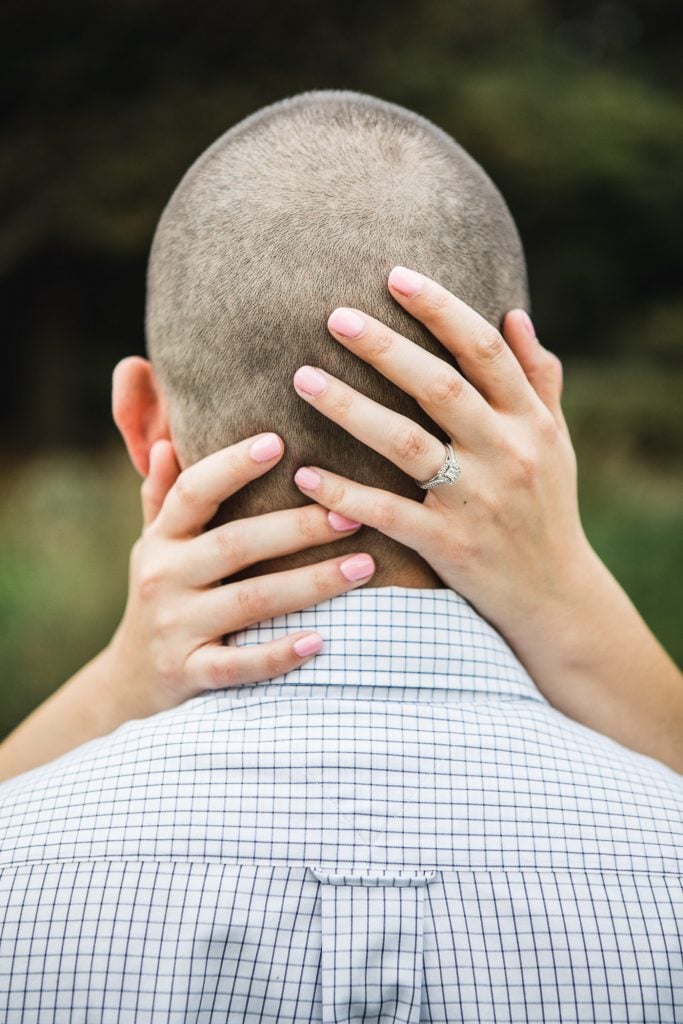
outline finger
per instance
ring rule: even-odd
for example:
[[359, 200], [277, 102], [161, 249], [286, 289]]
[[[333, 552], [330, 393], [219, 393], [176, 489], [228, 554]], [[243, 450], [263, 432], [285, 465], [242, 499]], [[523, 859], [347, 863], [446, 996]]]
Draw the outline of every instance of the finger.
[[318, 604], [367, 582], [375, 572], [375, 563], [371, 556], [365, 553], [339, 557], [311, 565], [231, 583], [205, 591], [192, 606], [192, 623], [188, 623], [196, 636], [205, 636], [207, 640], [242, 629], [246, 626]]
[[167, 440], [159, 440], [151, 448], [149, 458], [149, 471], [141, 487], [141, 497], [143, 516], [143, 522], [145, 527], [151, 524], [158, 514], [168, 493], [180, 474], [180, 468], [177, 461], [173, 444]]
[[247, 567], [267, 559], [283, 556], [335, 540], [360, 528], [360, 523], [347, 520], [342, 523], [337, 519], [330, 523], [326, 510], [312, 503], [302, 507], [283, 510], [234, 521], [206, 532], [185, 544], [183, 580], [189, 586], [204, 586], [233, 575]]
[[432, 280], [403, 267], [395, 267], [389, 276], [389, 287], [394, 298], [413, 316], [423, 323], [431, 332], [455, 357], [466, 376], [494, 407], [507, 411], [526, 410], [533, 402], [533, 393], [519, 365], [498, 331], [473, 309]]
[[428, 535], [428, 511], [422, 503], [376, 488], [369, 487], [333, 473], [314, 467], [301, 467], [293, 478], [301, 491], [327, 508], [376, 529], [413, 550], [418, 550], [418, 541]]
[[436, 473], [444, 460], [444, 445], [440, 440], [407, 417], [387, 409], [324, 371], [310, 366], [305, 366], [298, 369], [293, 378], [297, 393], [327, 417], [393, 463], [404, 472], [419, 480], [427, 479]]
[[556, 417], [559, 412], [563, 383], [562, 365], [557, 357], [545, 349], [538, 340], [531, 320], [524, 310], [512, 310], [507, 313], [503, 325], [504, 338], [517, 359], [529, 382], [545, 405]]
[[208, 689], [219, 689], [260, 682], [280, 677], [308, 662], [322, 649], [323, 639], [318, 633], [299, 633], [253, 646], [228, 646], [208, 645], [203, 647], [193, 656], [191, 669], [193, 678], [196, 682], [197, 692]]
[[259, 477], [277, 464], [283, 454], [284, 446], [282, 440], [275, 433], [265, 433], [245, 440], [211, 454], [183, 471], [167, 496], [157, 522], [160, 529], [169, 537], [184, 537], [197, 535], [212, 519], [221, 503], [249, 482]]
[[329, 316], [328, 325], [331, 333], [357, 356], [367, 362], [417, 401], [430, 417], [452, 437], [457, 437], [459, 443], [476, 447], [489, 440], [494, 426], [491, 411], [480, 394], [453, 366], [388, 328], [377, 320], [357, 310], [338, 308]]

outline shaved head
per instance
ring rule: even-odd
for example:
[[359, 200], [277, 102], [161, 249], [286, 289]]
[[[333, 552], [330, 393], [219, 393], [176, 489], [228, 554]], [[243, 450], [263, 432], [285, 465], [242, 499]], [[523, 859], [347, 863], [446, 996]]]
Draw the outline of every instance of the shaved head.
[[[287, 449], [281, 464], [229, 501], [229, 515], [242, 516], [307, 503], [291, 480], [297, 467], [308, 462], [421, 501], [423, 494], [398, 469], [326, 419], [296, 395], [291, 378], [301, 364], [318, 365], [370, 397], [444, 436], [413, 401], [338, 343], [327, 333], [326, 318], [337, 305], [358, 307], [443, 358], [444, 350], [389, 296], [386, 279], [392, 267], [401, 263], [434, 278], [498, 327], [510, 307], [528, 307], [525, 261], [516, 227], [499, 192], [476, 162], [442, 130], [406, 109], [355, 92], [309, 92], [262, 109], [226, 132], [196, 160], [179, 184], [160, 218], [149, 260], [146, 315], [147, 347], [166, 399], [174, 441], [184, 464], [254, 433], [273, 429], [283, 437]], [[385, 537], [367, 538], [366, 549], [392, 562], [403, 550]], [[323, 556], [358, 548], [358, 539], [349, 538]], [[291, 565], [314, 560], [310, 551], [289, 559]]]

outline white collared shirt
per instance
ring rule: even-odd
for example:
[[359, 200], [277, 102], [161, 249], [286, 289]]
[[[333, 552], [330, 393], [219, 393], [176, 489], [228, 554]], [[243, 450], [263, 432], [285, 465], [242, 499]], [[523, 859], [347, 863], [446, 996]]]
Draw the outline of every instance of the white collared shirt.
[[200, 696], [169, 712], [136, 721], [0, 787], [0, 1019], [7, 1024], [287, 1022], [630, 1021], [683, 1021], [683, 777], [565, 718], [547, 703], [502, 639], [464, 600], [449, 591], [392, 588], [357, 590], [318, 606], [247, 630], [233, 641], [251, 644], [303, 629], [317, 629], [326, 639], [325, 652], [284, 678]]

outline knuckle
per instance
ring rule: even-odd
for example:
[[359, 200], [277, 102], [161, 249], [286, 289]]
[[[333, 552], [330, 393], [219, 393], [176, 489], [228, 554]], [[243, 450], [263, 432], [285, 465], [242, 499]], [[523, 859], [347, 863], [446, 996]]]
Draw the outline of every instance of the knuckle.
[[200, 498], [195, 479], [192, 473], [188, 469], [178, 477], [175, 486], [176, 494], [180, 502], [185, 505], [192, 507], [198, 504]]
[[281, 675], [287, 670], [291, 662], [291, 657], [288, 652], [278, 647], [263, 652], [263, 665], [265, 672], [267, 678], [271, 679]]
[[268, 605], [266, 594], [261, 584], [253, 580], [249, 580], [246, 584], [239, 584], [236, 596], [236, 602], [244, 622], [255, 622], [267, 617]]
[[161, 648], [158, 655], [158, 669], [160, 677], [168, 682], [171, 682], [177, 685], [183, 677], [185, 665], [184, 658], [174, 649], [165, 644], [162, 650]]
[[216, 689], [221, 689], [233, 686], [239, 685], [242, 676], [240, 664], [237, 659], [232, 658], [224, 661], [214, 660], [209, 663], [206, 673], [208, 682], [211, 688]]
[[472, 569], [476, 562], [477, 552], [476, 544], [472, 541], [473, 531], [463, 522], [457, 532], [450, 526], [444, 526], [437, 530], [430, 544], [428, 559], [441, 562], [446, 558], [449, 568], [459, 574], [465, 574]]
[[431, 399], [434, 405], [439, 406], [446, 406], [460, 398], [463, 392], [464, 381], [454, 368], [453, 370], [444, 371], [433, 383], [431, 389]]
[[391, 532], [396, 523], [396, 509], [393, 502], [390, 498], [381, 498], [376, 501], [374, 512], [374, 520], [376, 525], [376, 529], [383, 533]]
[[[163, 644], [167, 644], [170, 638], [174, 636], [178, 629], [178, 619], [175, 613], [172, 609], [162, 609], [156, 614], [153, 630], [154, 634]], [[166, 654], [164, 660], [173, 658], [170, 649]]]
[[222, 563], [226, 563], [231, 565], [235, 565], [241, 562], [244, 556], [244, 540], [242, 528], [236, 523], [230, 523], [230, 524], [220, 528], [215, 531], [215, 542], [218, 556]]
[[518, 483], [526, 488], [532, 486], [535, 480], [537, 472], [537, 460], [534, 454], [527, 451], [517, 452], [515, 463], [515, 473]]
[[345, 485], [340, 481], [329, 481], [325, 493], [325, 504], [329, 507], [341, 511], [347, 495], [347, 490]]
[[480, 330], [475, 337], [474, 342], [474, 349], [477, 356], [482, 362], [493, 363], [502, 356], [506, 349], [506, 344], [501, 334], [493, 328]]
[[459, 538], [452, 538], [448, 540], [449, 560], [457, 571], [463, 572], [472, 567], [474, 559], [474, 553], [471, 546], [466, 540]]
[[138, 569], [137, 576], [137, 580], [138, 592], [141, 600], [146, 603], [152, 602], [158, 597], [163, 585], [164, 575], [162, 571], [156, 566], [147, 565]]
[[482, 503], [486, 511], [486, 515], [489, 521], [497, 527], [507, 528], [509, 521], [509, 508], [498, 495], [482, 501]]
[[437, 316], [443, 312], [449, 304], [451, 297], [449, 293], [443, 288], [433, 283], [424, 286], [422, 294], [422, 306], [428, 314]]
[[349, 411], [354, 401], [354, 397], [351, 391], [345, 387], [342, 386], [335, 389], [332, 405], [335, 412], [339, 415], [343, 415]]
[[391, 449], [394, 455], [403, 461], [414, 461], [427, 454], [430, 446], [428, 438], [419, 428], [412, 426], [402, 426], [396, 433], [391, 445]]
[[373, 330], [368, 347], [368, 357], [373, 358], [380, 357], [388, 353], [394, 343], [394, 337], [391, 331], [385, 328], [377, 328]]
[[[304, 506], [296, 510], [296, 521], [295, 526], [297, 534], [307, 542], [313, 542], [317, 540], [318, 536], [317, 524], [311, 514], [311, 510], [315, 506]], [[319, 510], [315, 509], [316, 513]]]
[[317, 600], [323, 599], [336, 592], [339, 586], [339, 576], [337, 566], [324, 566], [320, 565], [313, 568], [311, 575], [311, 588], [316, 599]]
[[543, 409], [538, 419], [537, 424], [538, 433], [543, 443], [548, 446], [554, 446], [558, 440], [560, 435], [559, 427], [556, 421], [549, 411]]
[[560, 391], [563, 385], [563, 380], [564, 374], [562, 361], [554, 353], [546, 352], [549, 366], [549, 371], [554, 379]]
[[553, 352], [540, 345], [541, 358], [550, 366], [557, 370], [561, 371], [562, 367], [562, 363], [559, 357]]

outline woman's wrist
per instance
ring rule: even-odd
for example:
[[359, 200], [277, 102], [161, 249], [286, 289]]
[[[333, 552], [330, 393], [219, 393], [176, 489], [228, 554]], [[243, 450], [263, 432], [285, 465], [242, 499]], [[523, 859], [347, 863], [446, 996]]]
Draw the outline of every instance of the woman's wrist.
[[540, 690], [558, 710], [631, 748], [660, 760], [683, 773], [683, 683], [678, 669], [660, 645], [617, 580], [586, 541], [586, 547], [576, 555], [545, 607], [539, 606], [538, 617], [510, 641]]
[[[523, 577], [519, 577], [519, 565], [513, 565], [518, 575], [495, 568], [496, 576], [487, 580], [489, 598], [495, 595], [495, 607], [488, 607], [482, 598], [481, 606], [474, 594], [471, 599], [481, 612], [506, 639], [525, 663], [540, 658], [540, 666], [546, 665], [549, 658], [558, 665], [573, 663], [576, 659], [585, 657], [585, 625], [589, 618], [586, 613], [588, 601], [607, 570], [591, 547], [584, 533], [580, 532], [573, 540], [567, 539], [561, 555], [543, 562], [533, 570], [530, 559]], [[500, 575], [505, 577], [505, 587], [501, 586]]]
[[544, 652], [550, 663], [565, 671], [580, 670], [592, 663], [593, 653], [588, 640], [598, 620], [611, 608], [614, 598], [622, 589], [584, 536], [579, 541], [567, 546], [567, 555], [546, 593], [545, 600], [538, 608], [537, 636], [545, 641]]
[[[545, 587], [536, 587], [536, 602], [520, 605], [525, 611], [525, 620], [517, 622], [510, 640], [541, 689], [554, 686], [555, 679], [559, 689], [564, 692], [572, 679], [594, 676], [599, 655], [593, 640], [608, 620], [613, 621], [615, 605], [622, 605], [623, 592], [605, 565], [586, 541], [568, 549], [568, 556], [565, 562], [555, 570]], [[549, 697], [554, 704], [556, 696], [561, 699], [562, 692]]]
[[145, 652], [145, 642], [142, 638], [130, 637], [125, 618], [104, 650], [98, 656], [98, 675], [101, 698], [103, 702], [102, 721], [112, 723], [112, 729], [130, 719], [143, 718], [172, 706], [179, 701], [168, 701], [164, 689], [156, 678], [149, 679], [149, 673], [140, 657], [141, 649]]

